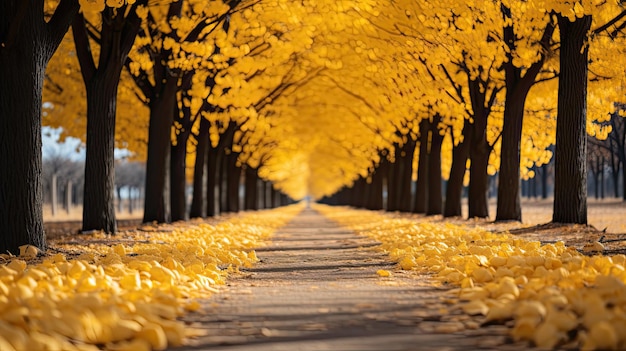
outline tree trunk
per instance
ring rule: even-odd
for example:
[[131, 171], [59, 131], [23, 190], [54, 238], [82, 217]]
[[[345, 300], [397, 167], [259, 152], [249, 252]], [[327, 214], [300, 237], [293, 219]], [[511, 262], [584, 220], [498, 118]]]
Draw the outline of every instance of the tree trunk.
[[121, 186], [117, 186], [116, 189], [118, 202], [117, 203], [117, 210], [118, 212], [122, 212], [123, 208], [122, 197], [122, 190], [121, 192], [122, 187]]
[[585, 16], [570, 23], [567, 17], [557, 15], [560, 32], [560, 68], [558, 92], [558, 105], [555, 160], [555, 185], [553, 223], [566, 223], [587, 224], [587, 179], [586, 156], [587, 149], [586, 124], [587, 79], [588, 73], [588, 48], [586, 44], [587, 37], [591, 24], [591, 16]]
[[51, 213], [53, 217], [57, 215], [58, 209], [57, 211], [58, 203], [58, 177], [56, 173], [52, 175], [51, 186]]
[[374, 171], [372, 175], [372, 180], [369, 186], [370, 190], [369, 190], [367, 198], [365, 208], [372, 210], [383, 210], [383, 187], [384, 175], [388, 166], [387, 161], [382, 159], [378, 167]]
[[412, 182], [413, 162], [414, 154], [416, 146], [416, 141], [412, 139], [410, 135], [406, 135], [406, 141], [401, 149], [402, 156], [401, 163], [402, 167], [399, 175], [400, 189], [399, 198], [400, 204], [399, 209], [403, 212], [410, 212], [412, 205], [411, 186]]
[[603, 199], [605, 198], [605, 189], [604, 164], [605, 162], [604, 157], [601, 157], [601, 158], [600, 162], [601, 166], [599, 170], [600, 184], [600, 198]]
[[496, 221], [504, 221], [508, 220], [521, 221], [521, 210], [519, 186], [520, 182], [520, 148], [524, 110], [524, 105], [528, 89], [516, 96], [509, 94], [507, 89], [504, 116], [504, 120], [501, 144], [500, 168], [498, 182]]
[[466, 119], [464, 123], [463, 133], [464, 139], [455, 146], [453, 146], [452, 155], [452, 163], [446, 189], [444, 213], [444, 217], [462, 217], [462, 209], [461, 202], [463, 191], [465, 174], [467, 170], [467, 162], [469, 155], [469, 147], [471, 143], [470, 122]]
[[[506, 54], [508, 59], [504, 64], [506, 94], [504, 107], [503, 126], [501, 145], [501, 156], [499, 177], [498, 181], [496, 221], [510, 220], [521, 221], [520, 188], [520, 147], [525, 104], [528, 93], [543, 65], [544, 59], [544, 54], [540, 51], [540, 59], [525, 69], [524, 75], [521, 67], [516, 67], [513, 63], [513, 53], [516, 48], [517, 37], [512, 22], [503, 28], [503, 38], [509, 50]], [[544, 47], [548, 47], [554, 30], [554, 26], [550, 20], [544, 31], [540, 44]], [[502, 4], [501, 10], [505, 19], [512, 20], [511, 10]]]
[[440, 116], [436, 114], [430, 127], [431, 134], [431, 138], [428, 162], [428, 204], [426, 214], [429, 215], [437, 215], [442, 214], [443, 205], [442, 202], [441, 151], [442, 144], [444, 136], [439, 131]]
[[419, 155], [417, 169], [417, 177], [413, 211], [415, 213], [425, 214], [427, 211], [429, 192], [428, 174], [429, 156], [428, 148], [429, 140], [430, 122], [427, 118], [420, 122], [419, 129], [420, 136], [419, 137]]
[[207, 211], [207, 217], [214, 217], [219, 213], [219, 209], [217, 205], [219, 202], [219, 193], [216, 189], [220, 177], [219, 175], [222, 169], [221, 164], [222, 155], [217, 153], [217, 149], [209, 148], [208, 154], [207, 171], [207, 187], [206, 191]]
[[181, 131], [177, 136], [177, 144], [171, 146], [170, 180], [171, 221], [183, 221], [188, 219], [187, 214], [186, 178], [187, 140], [191, 131], [188, 128]]
[[71, 213], [72, 203], [72, 181], [68, 180], [66, 184], [65, 201], [65, 205], [66, 213], [69, 215]]
[[227, 188], [227, 206], [228, 212], [239, 212], [240, 208], [239, 203], [239, 190], [241, 182], [241, 177], [242, 169], [237, 166], [238, 153], [231, 152], [228, 156], [228, 171], [226, 180]]
[[399, 157], [400, 152], [398, 147], [396, 145], [396, 153], [394, 162], [389, 164], [387, 171], [387, 211], [399, 211], [399, 196], [398, 187], [400, 186], [398, 182], [399, 166]]
[[245, 177], [245, 197], [244, 206], [245, 210], [258, 210], [258, 196], [257, 198], [258, 188], [257, 186], [258, 182], [258, 175], [257, 170], [249, 166], [246, 166]]
[[276, 208], [276, 207], [280, 206], [278, 202], [278, 198], [280, 194], [276, 188], [272, 187], [272, 208]]
[[548, 175], [549, 165], [543, 165], [542, 168], [541, 176], [542, 192], [542, 199], [547, 199], [548, 195]]
[[114, 155], [115, 143], [115, 123], [117, 88], [121, 71], [121, 64], [118, 72], [110, 72], [111, 76], [107, 76], [106, 72], [98, 71], [91, 82], [87, 82], [87, 131], [85, 169], [82, 231], [101, 230], [107, 233], [115, 233], [117, 228], [116, 223], [114, 203], [115, 185]]
[[150, 113], [148, 137], [148, 144], [146, 168], [146, 175], [144, 209], [144, 222], [150, 222], [155, 221], [159, 223], [170, 222], [170, 210], [165, 195], [167, 174], [169, 170], [169, 158], [171, 146], [171, 130], [173, 121], [177, 84], [175, 78], [171, 77], [165, 87], [163, 94], [150, 101]]
[[264, 180], [260, 179], [259, 184], [260, 182], [258, 189], [258, 209], [265, 209], [266, 207], [265, 203], [266, 193], [265, 186], [266, 182]]
[[202, 218], [206, 216], [206, 204], [207, 202], [205, 188], [207, 181], [207, 177], [208, 172], [204, 172], [208, 162], [209, 132], [208, 134], [209, 122], [206, 118], [201, 119], [199, 133], [196, 137], [197, 142], [196, 149], [196, 158], [194, 166], [193, 187], [193, 195], [190, 210], [190, 218]]
[[133, 187], [132, 186], [128, 186], [128, 192], [127, 190], [128, 196], [128, 200], [129, 198], [128, 205], [128, 210], [129, 214], [131, 214], [133, 213], [134, 201], [132, 191]]
[[488, 191], [489, 177], [487, 171], [491, 149], [486, 137], [486, 132], [488, 121], [488, 112], [485, 106], [485, 87], [479, 82], [475, 80], [469, 82], [470, 88], [470, 92], [474, 114], [473, 116], [474, 120], [469, 131], [472, 135], [470, 150], [470, 178], [468, 200], [468, 214], [469, 218], [485, 218], [489, 217], [488, 201]]
[[44, 21], [43, 1], [3, 0], [0, 4], [0, 190], [0, 252], [19, 254], [19, 246], [29, 244], [45, 250], [46, 246], [43, 224], [42, 142], [41, 137], [41, 114], [43, 81], [46, 67], [50, 58], [58, 46], [79, 6], [76, 0], [61, 0], [54, 15], [48, 22]]
[[115, 233], [117, 228], [114, 207], [115, 189], [114, 154], [117, 92], [123, 64], [131, 48], [140, 26], [140, 21], [135, 12], [136, 5], [132, 5], [126, 17], [123, 12], [107, 7], [101, 12], [102, 24], [99, 43], [100, 47], [97, 67], [91, 50], [84, 18], [82, 14], [77, 14], [72, 25], [77, 55], [86, 89], [87, 99], [87, 130], [83, 211], [83, 231], [94, 230], [102, 230], [108, 233]]

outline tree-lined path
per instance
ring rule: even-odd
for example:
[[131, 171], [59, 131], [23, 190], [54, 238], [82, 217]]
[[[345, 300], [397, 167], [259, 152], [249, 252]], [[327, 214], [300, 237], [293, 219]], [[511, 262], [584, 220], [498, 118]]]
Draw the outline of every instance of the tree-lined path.
[[[496, 326], [484, 327], [480, 330], [466, 329], [479, 324], [470, 317], [459, 315], [460, 311], [449, 313], [450, 306], [444, 303], [448, 296], [447, 289], [434, 287], [430, 276], [396, 270], [397, 264], [374, 248], [381, 244], [341, 227], [314, 210], [306, 209], [275, 234], [268, 246], [256, 250], [260, 261], [252, 268], [242, 269], [242, 274], [231, 278], [226, 288], [205, 302], [203, 310], [186, 316], [186, 321], [200, 324], [200, 328], [207, 331], [207, 335], [193, 340], [184, 350], [204, 349], [227, 350], [395, 350], [526, 349], [528, 344], [504, 345], [506, 328]], [[381, 269], [392, 271], [393, 277], [380, 277], [376, 272]], [[456, 328], [459, 332], [450, 334]]]

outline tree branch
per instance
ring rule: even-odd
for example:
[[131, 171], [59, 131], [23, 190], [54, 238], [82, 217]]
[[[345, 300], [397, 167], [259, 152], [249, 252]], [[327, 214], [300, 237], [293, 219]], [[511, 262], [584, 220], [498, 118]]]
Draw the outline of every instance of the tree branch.
[[76, 13], [72, 25], [72, 29], [77, 56], [81, 69], [83, 80], [86, 86], [96, 73], [96, 67], [90, 45], [85, 24], [85, 19], [82, 13]]
[[[69, 27], [78, 11], [80, 6], [77, 0], [60, 0], [60, 1], [53, 15], [50, 20], [45, 26], [46, 32], [49, 39], [49, 44], [50, 46], [47, 51], [48, 59], [50, 59], [60, 44]], [[30, 1], [21, 0], [24, 3], [30, 3]]]

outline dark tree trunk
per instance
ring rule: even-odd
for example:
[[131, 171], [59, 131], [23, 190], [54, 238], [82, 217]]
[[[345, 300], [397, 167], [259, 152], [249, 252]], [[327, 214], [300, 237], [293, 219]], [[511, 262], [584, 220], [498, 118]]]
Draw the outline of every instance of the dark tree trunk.
[[123, 211], [122, 194], [122, 190], [121, 192], [122, 187], [121, 186], [117, 186], [119, 187], [116, 187], [117, 197], [118, 200], [117, 207], [118, 212], [122, 212]]
[[87, 95], [87, 130], [82, 230], [86, 231], [91, 230], [102, 230], [107, 233], [116, 233], [116, 224], [114, 204], [115, 184], [114, 159], [117, 91], [123, 65], [139, 30], [140, 20], [135, 13], [136, 5], [132, 5], [126, 18], [123, 12], [108, 7], [101, 12], [102, 26], [100, 33], [100, 50], [97, 68], [92, 54], [84, 19], [82, 14], [77, 14], [73, 24], [74, 40]]
[[257, 170], [249, 166], [246, 166], [245, 177], [245, 197], [244, 206], [245, 210], [258, 210], [258, 185], [258, 175]]
[[197, 142], [196, 151], [196, 158], [194, 166], [193, 189], [192, 203], [190, 209], [190, 217], [195, 218], [206, 217], [206, 201], [207, 203], [205, 188], [207, 181], [206, 177], [209, 171], [205, 172], [205, 168], [207, 168], [208, 159], [209, 135], [208, 131], [210, 122], [203, 117], [200, 122], [200, 127], [198, 135], [196, 137]]
[[399, 201], [399, 210], [403, 212], [410, 212], [412, 204], [411, 188], [412, 178], [412, 171], [413, 159], [416, 146], [416, 141], [412, 139], [410, 135], [406, 135], [406, 140], [401, 149], [401, 157], [399, 166], [400, 166], [398, 177], [399, 191], [398, 195]]
[[207, 187], [206, 191], [207, 211], [207, 217], [215, 217], [219, 213], [219, 209], [216, 204], [219, 203], [219, 191], [216, 191], [220, 177], [219, 175], [222, 169], [221, 164], [222, 154], [218, 153], [218, 150], [213, 148], [209, 148], [207, 166]]
[[586, 44], [587, 37], [591, 24], [591, 16], [585, 16], [570, 23], [567, 17], [557, 15], [560, 32], [560, 68], [558, 94], [558, 105], [555, 160], [555, 185], [553, 223], [564, 223], [587, 224], [587, 179], [586, 156], [587, 149], [586, 126], [586, 112], [588, 61], [588, 48]]
[[101, 230], [107, 233], [116, 233], [116, 226], [114, 203], [115, 186], [114, 180], [115, 118], [115, 109], [118, 80], [113, 77], [107, 79], [96, 74], [87, 87], [87, 130], [84, 189], [82, 231]]
[[536, 173], [536, 166], [533, 166], [532, 169], [535, 173], [535, 176], [532, 178], [530, 180], [532, 196], [533, 198], [537, 198], [538, 196], [537, 186]]
[[191, 131], [187, 129], [180, 132], [177, 136], [177, 144], [171, 146], [170, 180], [171, 221], [183, 221], [188, 219], [187, 214], [186, 178], [186, 167], [187, 145], [187, 140]]
[[174, 114], [174, 108], [176, 101], [177, 82], [175, 77], [169, 77], [163, 88], [163, 93], [150, 101], [150, 112], [146, 169], [146, 175], [144, 209], [144, 222], [150, 222], [155, 221], [159, 223], [169, 222], [171, 218], [169, 205], [166, 201], [166, 181], [168, 177], [170, 152], [171, 146], [171, 130]]
[[48, 22], [44, 21], [44, 1], [2, 0], [0, 6], [0, 86], [0, 252], [19, 254], [19, 246], [29, 244], [45, 250], [46, 242], [43, 227], [43, 209], [41, 114], [43, 81], [46, 67], [50, 58], [60, 43], [79, 7], [77, 0], [61, 0], [54, 15]]
[[489, 217], [488, 200], [488, 189], [489, 177], [487, 172], [489, 157], [489, 147], [485, 140], [484, 142], [475, 144], [473, 149], [470, 152], [471, 163], [470, 170], [470, 178], [468, 198], [468, 218], [485, 218]]
[[266, 207], [266, 181], [262, 180], [260, 180], [259, 188], [258, 193], [259, 198], [258, 199], [258, 208], [261, 209], [265, 209]]
[[[617, 139], [610, 136], [609, 134], [609, 148], [610, 154], [611, 176], [613, 185], [614, 197], [619, 198], [619, 188], [618, 186], [619, 170], [621, 162], [619, 158], [618, 150], [616, 150], [616, 143]], [[615, 118], [621, 118], [614, 114], [611, 118], [611, 123], [613, 127], [614, 132], [616, 132], [615, 123]], [[615, 161], [617, 157], [617, 162]]]
[[386, 159], [382, 159], [379, 166], [375, 169], [372, 175], [372, 180], [369, 185], [369, 189], [365, 207], [371, 210], [383, 210], [383, 187], [384, 175], [388, 166]]
[[228, 212], [228, 186], [227, 182], [229, 165], [228, 160], [228, 155], [220, 153], [221, 157], [220, 166], [219, 164], [220, 169], [219, 174], [217, 194], [219, 206], [219, 212], [224, 213]]
[[592, 159], [589, 161], [592, 163], [591, 166], [592, 175], [594, 186], [594, 195], [595, 199], [599, 199], [600, 195], [599, 186], [599, 163], [598, 161], [599, 157], [595, 158], [596, 163], [594, 165], [593, 161], [595, 161]]
[[272, 187], [272, 208], [276, 208], [276, 207], [280, 206], [278, 202], [278, 197], [280, 194], [276, 188]]
[[228, 167], [226, 175], [227, 193], [227, 208], [228, 212], [239, 212], [239, 189], [241, 182], [241, 168], [237, 166], [237, 160], [240, 153], [231, 152], [227, 157], [227, 161]]
[[387, 211], [399, 211], [399, 195], [398, 189], [399, 185], [398, 181], [399, 167], [399, 148], [396, 146], [395, 162], [389, 164], [387, 175]]
[[133, 195], [133, 188], [132, 186], [128, 186], [128, 212], [129, 214], [133, 214], [133, 200], [134, 202]]
[[523, 96], [515, 96], [507, 94], [511, 90], [507, 89], [501, 145], [501, 159], [498, 183], [498, 193], [497, 202], [496, 221], [503, 221], [508, 220], [521, 221], [521, 209], [519, 188], [520, 178], [520, 146], [522, 131], [522, 126], [524, 111], [524, 105], [527, 91], [523, 92]]
[[543, 165], [542, 168], [541, 176], [542, 192], [542, 199], [547, 199], [548, 195], [548, 175], [549, 165]]
[[485, 107], [485, 92], [486, 88], [479, 82], [475, 80], [470, 80], [469, 87], [474, 113], [473, 117], [475, 121], [471, 124], [470, 133], [472, 134], [470, 150], [470, 176], [468, 200], [468, 218], [485, 218], [489, 217], [488, 199], [488, 191], [489, 177], [487, 172], [491, 147], [488, 142], [486, 137], [487, 121], [489, 112]]
[[440, 133], [439, 126], [441, 117], [436, 114], [430, 127], [431, 134], [431, 138], [428, 162], [428, 205], [426, 213], [428, 215], [435, 215], [442, 214], [442, 190], [441, 149], [444, 136]]
[[[512, 24], [504, 28], [503, 35], [505, 43], [509, 49], [507, 53], [508, 60], [504, 64], [506, 92], [503, 120], [504, 119], [501, 144], [501, 156], [498, 189], [496, 221], [510, 220], [521, 221], [521, 211], [519, 187], [520, 181], [520, 148], [525, 102], [529, 91], [533, 85], [536, 77], [543, 65], [544, 57], [542, 53], [540, 60], [534, 63], [522, 73], [522, 68], [513, 65], [513, 53], [515, 49], [516, 34]], [[541, 44], [547, 48], [554, 31], [553, 23], [549, 22], [544, 32]], [[511, 11], [503, 5], [501, 9], [504, 17], [512, 20]]]
[[274, 193], [273, 185], [272, 183], [268, 181], [265, 186], [266, 192], [266, 197], [265, 201], [266, 208], [273, 208], [273, 191]]
[[427, 119], [423, 119], [419, 125], [419, 155], [417, 169], [417, 177], [413, 211], [415, 213], [425, 214], [427, 211], [429, 192], [428, 185], [429, 187], [428, 178], [429, 154], [428, 147], [429, 141], [430, 121]]
[[72, 181], [68, 180], [66, 184], [65, 193], [65, 197], [64, 201], [66, 213], [69, 215], [71, 213], [72, 203]]
[[361, 208], [365, 208], [366, 201], [368, 197], [369, 185], [366, 178], [360, 177], [354, 184], [352, 188], [352, 193], [353, 199], [351, 205], [355, 207]]
[[604, 157], [601, 157], [600, 163], [601, 165], [600, 169], [597, 171], [599, 171], [600, 183], [600, 198], [603, 199], [605, 198], [605, 189], [604, 164], [605, 162]]
[[469, 147], [471, 143], [470, 122], [466, 118], [462, 134], [465, 138], [452, 149], [452, 163], [446, 189], [444, 213], [444, 217], [462, 217], [462, 209], [461, 202], [464, 184], [464, 179], [467, 168], [467, 162], [469, 155]]

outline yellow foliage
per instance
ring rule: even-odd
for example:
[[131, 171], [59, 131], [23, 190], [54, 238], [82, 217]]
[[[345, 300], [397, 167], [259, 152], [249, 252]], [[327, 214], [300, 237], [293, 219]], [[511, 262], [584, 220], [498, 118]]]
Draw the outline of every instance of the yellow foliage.
[[[380, 242], [380, 249], [398, 262], [401, 268], [435, 274], [437, 279], [455, 287], [453, 291], [462, 302], [460, 307], [465, 313], [485, 315], [486, 321], [515, 321], [510, 333], [514, 339], [530, 341], [541, 348], [555, 348], [569, 341], [583, 349], [624, 349], [626, 345], [626, 320], [623, 314], [626, 308], [626, 274], [623, 255], [609, 256], [586, 256], [560, 242], [548, 244], [525, 240], [508, 234], [495, 234], [484, 229], [416, 221], [402, 218], [395, 218], [377, 213], [316, 205], [316, 209], [340, 224]], [[579, 329], [577, 340], [569, 340], [573, 329]]]
[[[197, 310], [201, 307], [195, 299], [204, 298], [217, 291], [216, 287], [223, 283], [228, 273], [259, 261], [251, 248], [258, 246], [299, 211], [299, 206], [286, 208], [238, 217], [213, 226], [203, 223], [177, 224], [174, 231], [129, 232], [122, 236], [110, 237], [100, 234], [81, 237], [83, 245], [69, 244], [53, 245], [55, 249], [70, 252], [85, 252], [76, 258], [70, 258], [60, 253], [44, 256], [41, 261], [26, 246], [21, 255], [0, 266], [0, 350], [58, 350], [89, 349], [87, 346], [104, 345], [111, 350], [162, 350], [169, 346], [183, 345], [187, 336], [184, 324], [176, 319], [187, 311]], [[106, 245], [124, 238], [124, 244]]]

